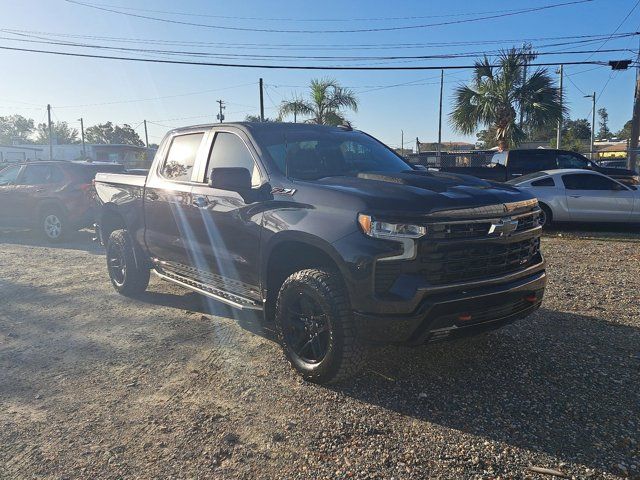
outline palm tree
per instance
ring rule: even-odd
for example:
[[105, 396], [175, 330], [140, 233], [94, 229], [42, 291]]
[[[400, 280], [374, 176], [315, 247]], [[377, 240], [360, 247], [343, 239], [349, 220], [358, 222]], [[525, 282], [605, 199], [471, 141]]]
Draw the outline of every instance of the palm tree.
[[347, 109], [357, 112], [358, 103], [354, 92], [347, 88], [342, 87], [333, 79], [313, 79], [310, 84], [310, 101], [300, 97], [295, 97], [290, 100], [286, 100], [282, 102], [279, 110], [279, 116], [283, 118], [290, 115], [294, 115], [294, 122], [297, 122], [298, 115], [312, 117], [307, 120], [310, 123], [329, 125], [339, 125], [345, 123], [346, 119], [342, 110]]
[[501, 150], [516, 146], [527, 136], [516, 120], [518, 111], [522, 111], [529, 129], [539, 128], [561, 119], [564, 112], [560, 99], [560, 92], [549, 75], [546, 69], [537, 69], [527, 78], [523, 80], [523, 66], [529, 54], [520, 50], [512, 49], [500, 55], [497, 66], [493, 66], [486, 56], [475, 64], [474, 77], [470, 86], [464, 85], [456, 87], [454, 95], [454, 109], [450, 116], [452, 125], [458, 132], [469, 135], [475, 132], [478, 127], [484, 127], [495, 133], [495, 138]]

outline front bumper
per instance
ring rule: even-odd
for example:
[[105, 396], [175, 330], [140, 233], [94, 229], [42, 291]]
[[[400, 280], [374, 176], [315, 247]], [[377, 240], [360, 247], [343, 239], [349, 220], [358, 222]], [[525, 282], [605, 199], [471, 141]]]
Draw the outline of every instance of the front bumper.
[[381, 315], [355, 311], [354, 315], [360, 338], [370, 343], [419, 345], [431, 341], [470, 335], [497, 328], [529, 315], [539, 308], [542, 301], [546, 280], [546, 272], [542, 270], [532, 275], [505, 283], [480, 287], [454, 292], [435, 293], [424, 298], [415, 312], [409, 315]]

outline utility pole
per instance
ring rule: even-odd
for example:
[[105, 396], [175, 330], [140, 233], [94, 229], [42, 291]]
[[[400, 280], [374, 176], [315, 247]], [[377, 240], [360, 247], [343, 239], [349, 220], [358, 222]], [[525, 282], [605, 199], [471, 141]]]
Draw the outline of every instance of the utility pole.
[[53, 160], [53, 137], [52, 132], [51, 111], [51, 106], [49, 103], [47, 106], [48, 123], [49, 143], [49, 160]]
[[225, 118], [223, 112], [224, 108], [224, 101], [222, 100], [217, 100], [217, 102], [219, 105], [219, 113], [217, 116], [217, 118], [221, 124], [223, 122]]
[[557, 131], [556, 148], [559, 149], [561, 148], [561, 137], [563, 122], [563, 115], [562, 111], [563, 105], [563, 66], [561, 63], [559, 70], [560, 79], [559, 86], [559, 97], [561, 113], [561, 117], [558, 121]]
[[144, 120], [143, 121], [144, 125], [145, 143], [146, 148], [149, 148], [148, 134], [147, 123], [146, 119]]
[[[637, 64], [636, 73], [636, 83], [634, 97], [634, 104], [632, 117], [631, 136], [629, 144], [628, 167], [635, 171], [638, 165], [637, 158], [638, 142], [640, 135], [640, 64]], [[640, 46], [639, 48], [637, 61], [640, 61]]]
[[439, 105], [439, 118], [438, 137], [437, 156], [440, 164], [441, 158], [441, 153], [442, 131], [442, 120], [443, 98], [443, 88], [444, 70], [441, 70], [440, 92]]
[[264, 123], [264, 106], [263, 85], [263, 80], [261, 77], [259, 80], [259, 91], [260, 111], [260, 121]]
[[[524, 59], [523, 67], [522, 84], [526, 83], [527, 75], [527, 70], [528, 62], [530, 58], [531, 54], [532, 45], [528, 43], [523, 43], [522, 48]], [[520, 114], [519, 125], [522, 130], [523, 125], [524, 115], [524, 107], [521, 103], [520, 108]]]
[[400, 152], [401, 156], [404, 156], [404, 133], [402, 129], [401, 130], [401, 143], [400, 147], [401, 151]]
[[81, 131], [82, 149], [82, 153], [83, 159], [86, 158], [86, 154], [85, 141], [84, 128], [83, 119], [82, 117], [78, 120], [80, 121]]
[[596, 91], [591, 95], [585, 95], [584, 98], [592, 98], [592, 114], [591, 131], [590, 148], [590, 152], [589, 159], [593, 160], [595, 132], [595, 124], [596, 102]]

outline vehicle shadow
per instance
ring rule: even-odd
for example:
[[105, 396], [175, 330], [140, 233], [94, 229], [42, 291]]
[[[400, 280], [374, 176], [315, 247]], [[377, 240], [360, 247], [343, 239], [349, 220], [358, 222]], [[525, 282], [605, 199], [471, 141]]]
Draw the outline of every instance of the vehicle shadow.
[[83, 230], [69, 234], [69, 237], [63, 241], [58, 243], [51, 243], [41, 237], [35, 232], [25, 229], [18, 229], [0, 228], [0, 244], [10, 244], [14, 245], [43, 247], [59, 249], [68, 249], [85, 251], [94, 254], [103, 254], [103, 248], [98, 244], [91, 240], [95, 234], [89, 230]]
[[528, 319], [484, 336], [415, 348], [388, 347], [372, 358], [368, 369], [351, 383], [331, 388], [361, 401], [411, 417], [518, 447], [549, 454], [565, 461], [611, 471], [621, 458], [631, 458], [634, 454], [632, 450], [640, 441], [640, 423], [639, 412], [640, 388], [637, 379], [640, 357], [638, 349], [640, 330], [631, 327], [613, 324], [597, 318], [543, 309]]

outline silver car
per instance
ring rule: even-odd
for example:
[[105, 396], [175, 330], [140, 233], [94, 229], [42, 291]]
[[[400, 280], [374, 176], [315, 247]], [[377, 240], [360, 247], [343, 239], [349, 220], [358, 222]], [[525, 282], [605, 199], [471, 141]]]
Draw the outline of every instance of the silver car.
[[547, 225], [553, 221], [562, 222], [615, 222], [640, 223], [640, 192], [637, 187], [625, 185], [607, 176], [596, 172], [577, 169], [562, 169], [560, 170], [547, 170], [525, 175], [509, 181], [508, 184], [530, 192], [538, 198], [543, 214], [541, 220], [542, 225]]

